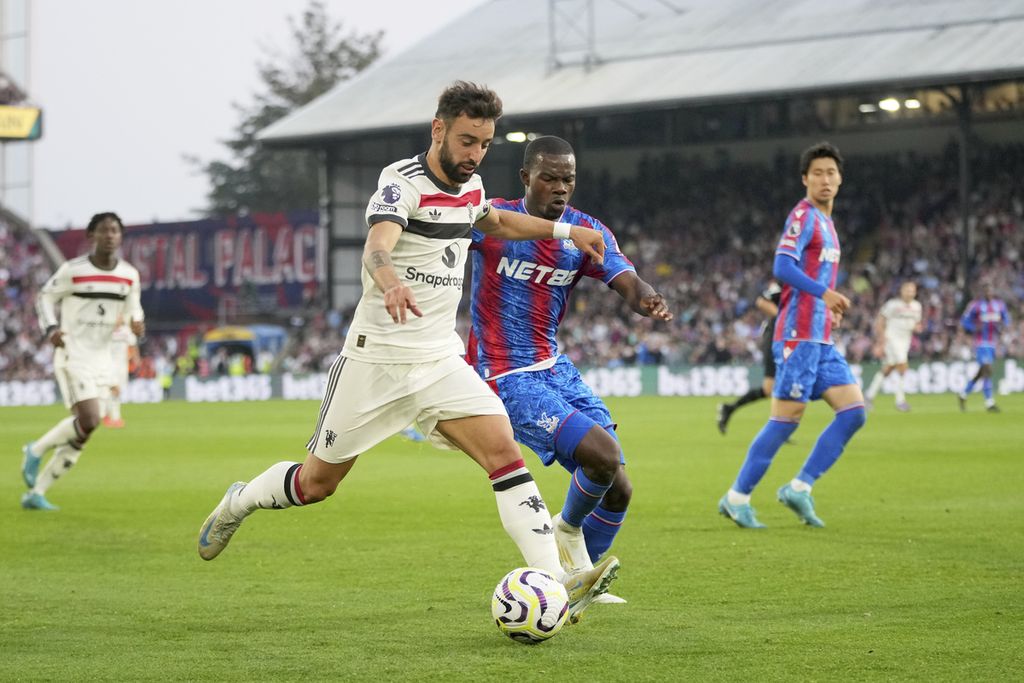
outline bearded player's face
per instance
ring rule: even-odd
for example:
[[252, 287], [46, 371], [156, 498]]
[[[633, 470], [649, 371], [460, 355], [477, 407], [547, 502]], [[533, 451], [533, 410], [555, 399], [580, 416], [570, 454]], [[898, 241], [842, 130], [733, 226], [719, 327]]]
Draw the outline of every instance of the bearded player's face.
[[495, 123], [493, 119], [472, 119], [463, 114], [448, 123], [435, 119], [434, 133], [440, 140], [439, 160], [442, 170], [452, 184], [461, 185], [470, 179], [483, 159], [494, 137]]

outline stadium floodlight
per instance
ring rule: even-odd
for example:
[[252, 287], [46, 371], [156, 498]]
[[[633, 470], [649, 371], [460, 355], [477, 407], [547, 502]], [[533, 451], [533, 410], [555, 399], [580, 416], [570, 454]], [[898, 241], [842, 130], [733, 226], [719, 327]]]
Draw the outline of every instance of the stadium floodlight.
[[921, 109], [921, 103], [918, 99], [914, 98], [909, 98], [904, 101], [903, 106], [907, 109]]
[[505, 139], [510, 142], [519, 143], [525, 142], [527, 139], [526, 133], [519, 131], [513, 131], [515, 132], [510, 132], [505, 135]]
[[865, 103], [858, 106], [859, 113], [866, 114], [873, 113], [877, 112], [877, 106], [871, 103]]
[[890, 112], [894, 112], [899, 110], [901, 106], [898, 100], [890, 97], [879, 101], [878, 106], [883, 110]]

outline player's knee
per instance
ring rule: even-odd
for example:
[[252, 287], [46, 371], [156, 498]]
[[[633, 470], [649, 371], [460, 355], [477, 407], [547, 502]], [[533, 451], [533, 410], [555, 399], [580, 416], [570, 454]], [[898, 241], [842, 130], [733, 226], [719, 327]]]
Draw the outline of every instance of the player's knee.
[[858, 407], [844, 412], [850, 433], [856, 432], [866, 424], [867, 417], [865, 407]]
[[579, 448], [574, 456], [582, 467], [584, 472], [592, 481], [603, 484], [614, 482], [620, 466], [620, 455], [617, 442], [610, 438], [611, 446], [604, 445], [598, 448]]
[[78, 417], [78, 426], [83, 435], [87, 437], [99, 427], [101, 420], [99, 413], [84, 413]]
[[631, 482], [627, 477], [620, 475], [616, 479], [612, 486], [605, 494], [600, 505], [608, 510], [615, 512], [621, 512], [626, 510], [630, 504], [633, 493], [633, 487]]

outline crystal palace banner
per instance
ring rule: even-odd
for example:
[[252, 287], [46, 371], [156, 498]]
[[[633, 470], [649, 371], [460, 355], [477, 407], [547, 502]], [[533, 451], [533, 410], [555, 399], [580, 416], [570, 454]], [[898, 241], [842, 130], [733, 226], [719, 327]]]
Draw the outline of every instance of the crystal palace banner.
[[[130, 226], [125, 230], [122, 255], [139, 270], [142, 284], [142, 303], [148, 318], [161, 321], [196, 322], [213, 320], [222, 312], [243, 314], [262, 313], [297, 307], [312, 298], [325, 278], [325, 238], [319, 226], [316, 210], [286, 213], [271, 213], [176, 223]], [[89, 251], [84, 229], [53, 233], [54, 240], [68, 259]]]

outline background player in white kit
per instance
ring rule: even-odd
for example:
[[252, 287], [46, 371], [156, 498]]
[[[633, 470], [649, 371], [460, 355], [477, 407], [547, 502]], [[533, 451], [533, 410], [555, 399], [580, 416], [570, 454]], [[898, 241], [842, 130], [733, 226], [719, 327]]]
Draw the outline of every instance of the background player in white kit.
[[278, 509], [320, 502], [332, 494], [361, 454], [415, 421], [435, 446], [462, 449], [488, 473], [503, 526], [521, 552], [527, 566], [544, 569], [561, 578], [569, 593], [571, 621], [613, 581], [619, 561], [610, 556], [592, 570], [563, 573], [547, 508], [515, 442], [510, 421], [501, 401], [463, 359], [465, 347], [455, 331], [456, 315], [463, 288], [464, 269], [474, 226], [485, 233], [513, 240], [567, 238], [600, 263], [605, 247], [599, 231], [491, 208], [476, 170], [493, 138], [502, 103], [490, 89], [458, 81], [442, 93], [431, 129], [431, 146], [426, 153], [391, 164], [382, 171], [377, 192], [370, 199], [365, 217], [369, 227], [362, 262], [363, 291], [342, 351], [332, 367], [318, 419], [303, 463], [281, 461], [250, 481], [233, 483], [199, 530], [198, 550], [202, 559], [211, 560], [221, 552], [246, 516], [258, 509]]
[[118, 321], [111, 338], [112, 376], [110, 391], [106, 403], [105, 415], [102, 422], [104, 426], [112, 428], [121, 428], [125, 426], [121, 411], [121, 405], [125, 399], [130, 379], [130, 367], [138, 358], [138, 339], [123, 319]]
[[[41, 290], [37, 302], [39, 324], [54, 347], [54, 373], [65, 403], [72, 413], [35, 441], [23, 446], [22, 476], [29, 489], [20, 502], [25, 509], [57, 510], [44, 496], [54, 481], [76, 464], [91, 433], [99, 426], [112, 380], [111, 336], [119, 318], [129, 318], [132, 332], [139, 337], [144, 333], [143, 313], [140, 302], [140, 280], [138, 270], [116, 255], [123, 238], [123, 224], [116, 214], [108, 212], [94, 215], [87, 226], [87, 237], [92, 245], [91, 253], [63, 263]], [[39, 468], [42, 457], [51, 447], [56, 450], [40, 473]]]
[[916, 284], [912, 281], [906, 281], [901, 284], [899, 296], [888, 300], [882, 307], [876, 320], [876, 337], [874, 349], [875, 355], [882, 360], [882, 369], [874, 377], [865, 395], [869, 408], [877, 395], [884, 380], [893, 370], [897, 371], [895, 402], [897, 410], [904, 412], [910, 411], [906, 400], [904, 386], [904, 379], [908, 366], [908, 356], [913, 334], [922, 331], [922, 306], [916, 299]]

